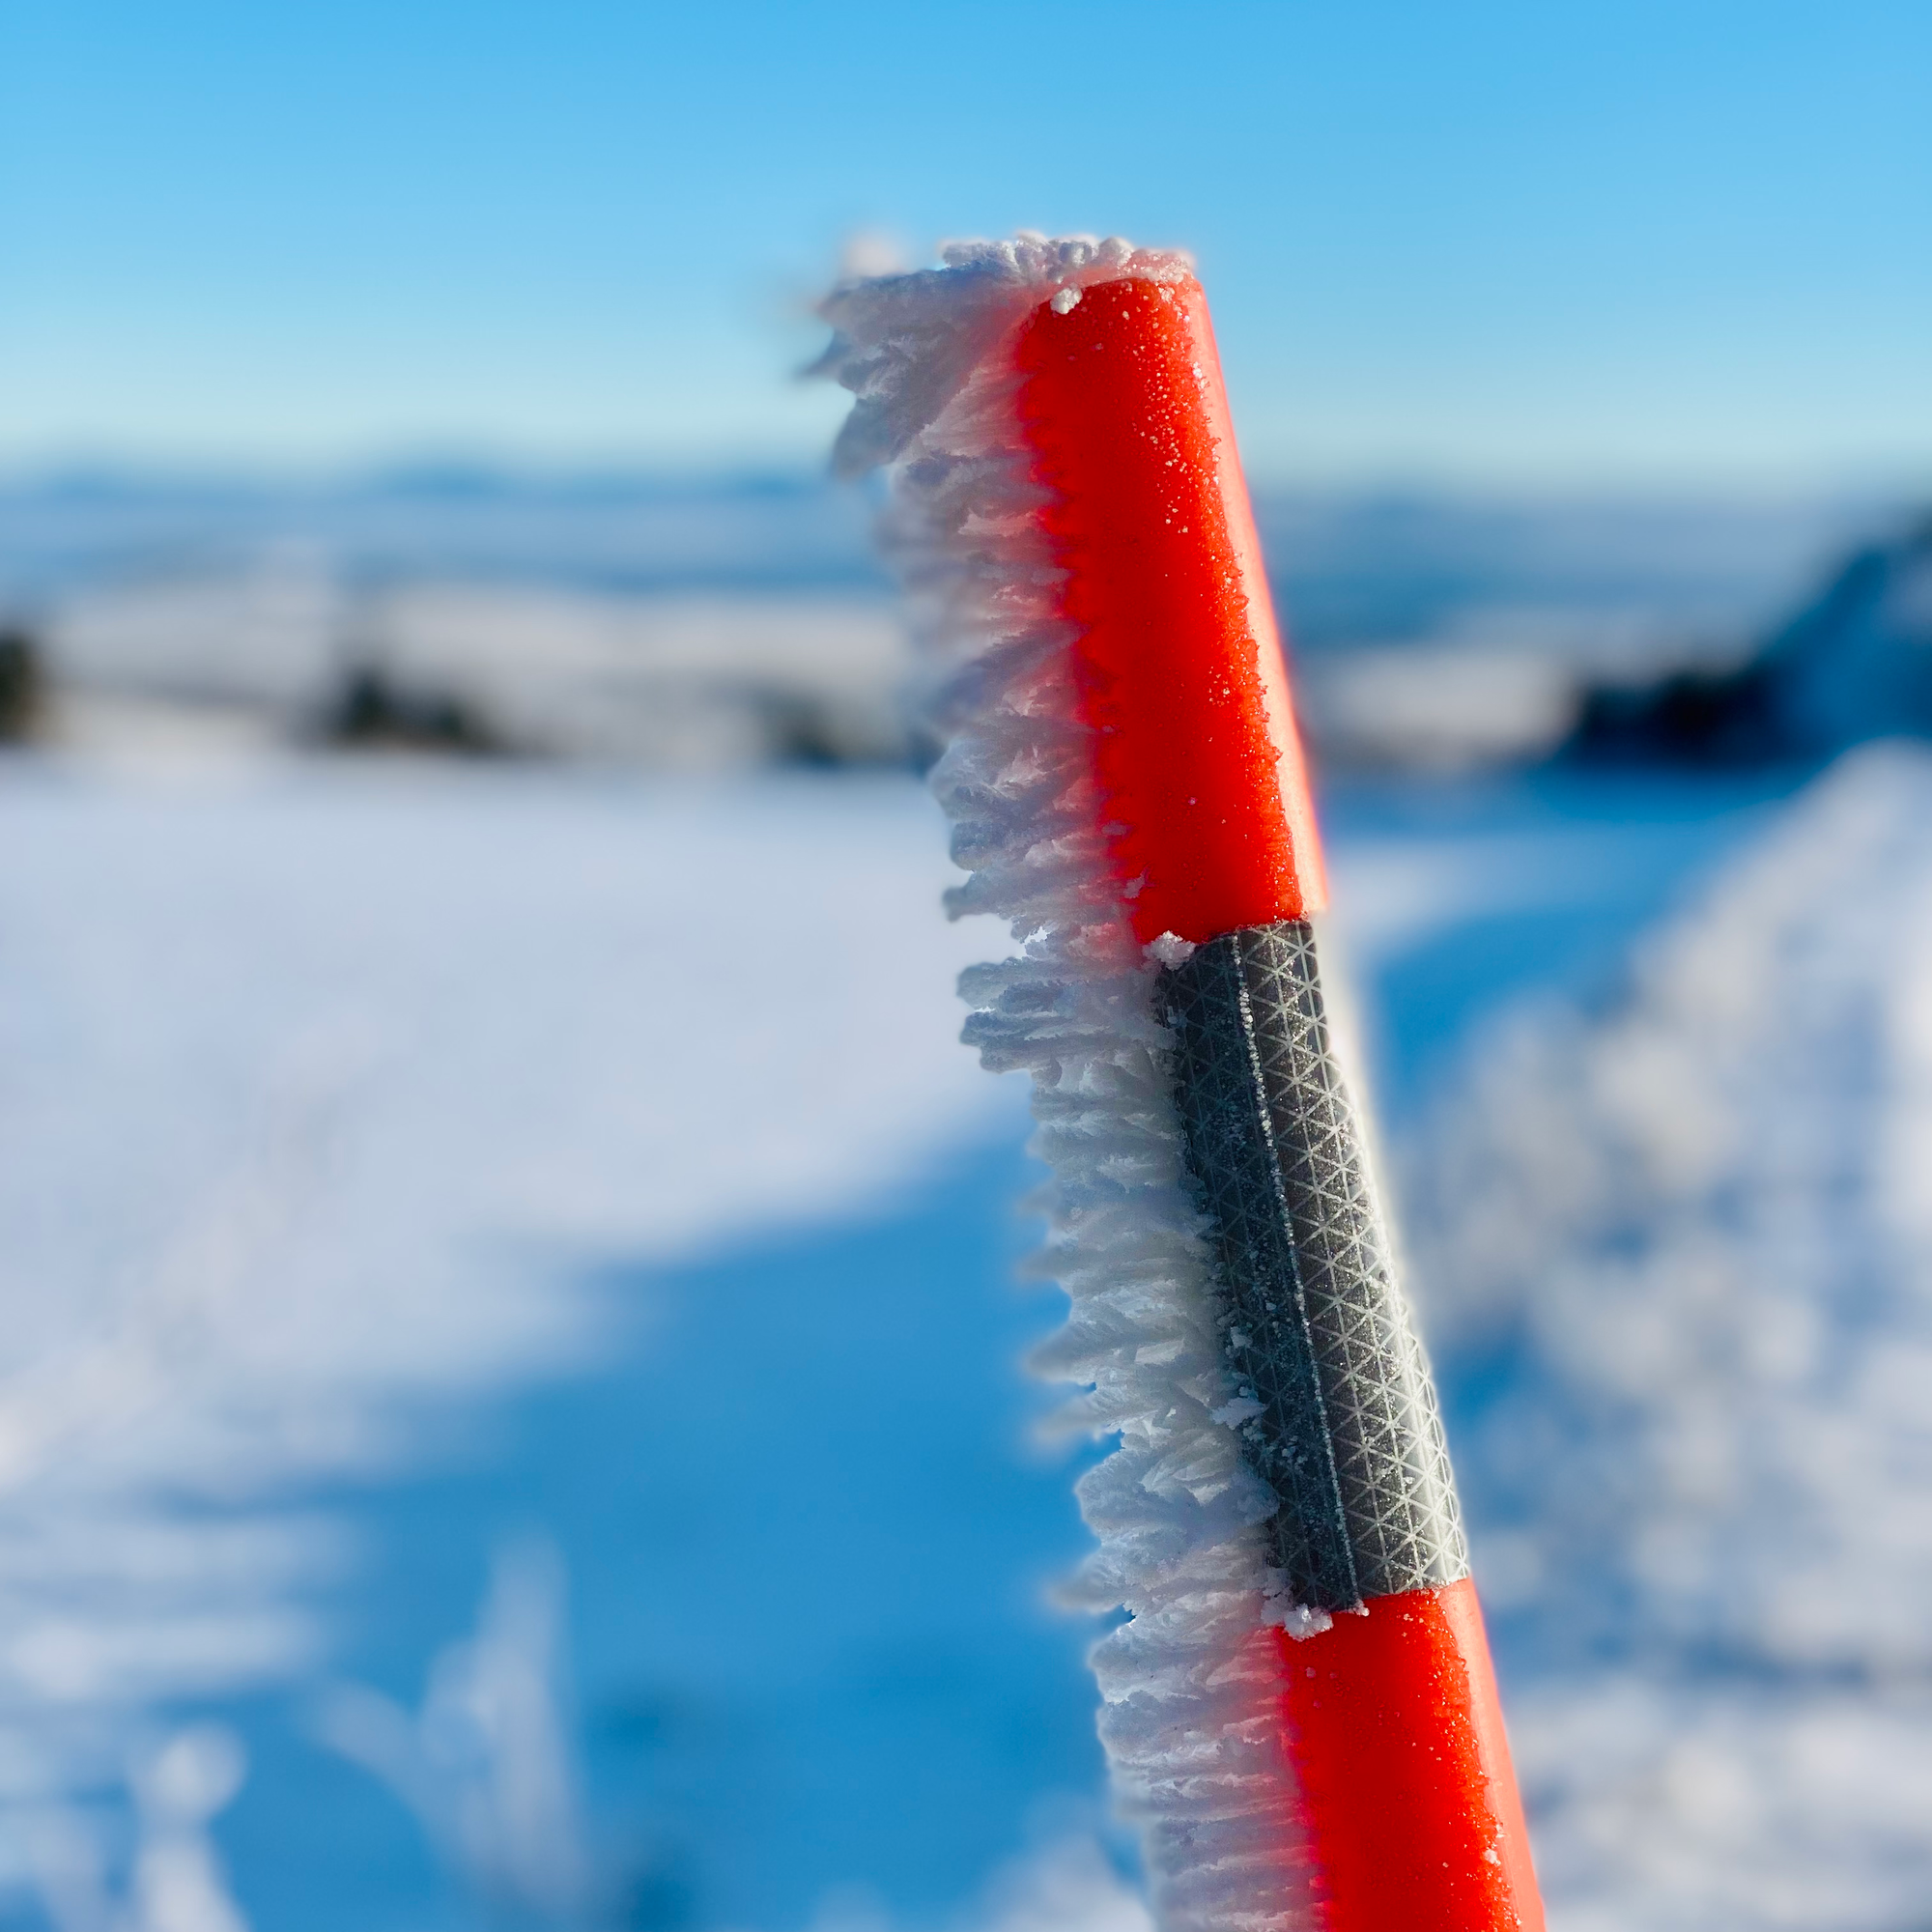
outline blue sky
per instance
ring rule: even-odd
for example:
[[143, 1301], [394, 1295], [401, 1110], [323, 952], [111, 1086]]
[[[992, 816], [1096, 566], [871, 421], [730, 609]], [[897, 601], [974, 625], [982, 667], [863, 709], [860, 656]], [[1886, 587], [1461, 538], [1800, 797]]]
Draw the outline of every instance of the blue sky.
[[940, 236], [1035, 227], [1118, 231], [1195, 249], [1211, 291], [1250, 467], [1277, 478], [1793, 483], [1932, 477], [1932, 11], [1919, 0], [1467, 0], [1467, 4], [1004, 5], [502, 4], [502, 0], [14, 0], [0, 26], [0, 467], [81, 458], [285, 466], [457, 453], [551, 463], [796, 460], [821, 447], [839, 403], [784, 379], [815, 340], [802, 307], [852, 232], [884, 232], [920, 253]]

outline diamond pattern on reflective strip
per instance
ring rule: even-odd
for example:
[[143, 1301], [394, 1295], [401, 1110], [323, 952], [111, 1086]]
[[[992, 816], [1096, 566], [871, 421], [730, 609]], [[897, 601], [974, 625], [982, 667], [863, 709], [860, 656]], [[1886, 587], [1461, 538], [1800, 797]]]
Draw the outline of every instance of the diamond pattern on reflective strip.
[[1215, 1233], [1228, 1362], [1252, 1412], [1237, 1425], [1249, 1461], [1282, 1502], [1269, 1526], [1275, 1561], [1302, 1603], [1327, 1609], [1352, 1608], [1365, 1599], [1452, 1581], [1467, 1574], [1466, 1549], [1433, 1383], [1397, 1283], [1358, 1124], [1329, 1041], [1311, 927], [1287, 922], [1222, 936], [1160, 977], [1160, 1003], [1176, 1040], [1174, 1070], [1190, 1171]]

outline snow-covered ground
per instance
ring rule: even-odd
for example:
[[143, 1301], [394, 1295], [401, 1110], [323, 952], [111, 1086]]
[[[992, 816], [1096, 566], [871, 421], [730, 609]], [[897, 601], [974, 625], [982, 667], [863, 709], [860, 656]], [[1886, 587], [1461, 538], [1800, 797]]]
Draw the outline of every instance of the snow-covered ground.
[[[0, 1879], [18, 1913], [146, 1932], [590, 1922], [740, 1932], [976, 1924], [1006, 1932], [1133, 1932], [1143, 1921], [1100, 1816], [1081, 1627], [1039, 1608], [1042, 1584], [1080, 1548], [1064, 1465], [1027, 1445], [1030, 1398], [1009, 1364], [1052, 1312], [1009, 1291], [1022, 1107], [957, 1047], [952, 975], [993, 936], [941, 922], [938, 815], [908, 780], [843, 777], [672, 781], [549, 769], [287, 756], [200, 744], [162, 761], [35, 754], [0, 766]], [[1623, 1926], [1918, 1928], [1932, 1878], [1932, 761], [1879, 747], [1793, 798], [1636, 780], [1352, 787], [1332, 801], [1339, 952], [1354, 963], [1429, 1334], [1439, 1363], [1558, 1932]]]
[[1627, 986], [1598, 1009], [1535, 1000], [1482, 1027], [1412, 1147], [1410, 1227], [1431, 1330], [1461, 1401], [1456, 1445], [1474, 1506], [1478, 1567], [1514, 1669], [1514, 1717], [1544, 1872], [1567, 1928], [1922, 1925], [1932, 1891], [1932, 756], [1883, 745], [1846, 758], [1671, 921], [1640, 941]]
[[302, 1676], [330, 1655], [317, 1592], [354, 1558], [343, 1520], [312, 1502], [319, 1485], [407, 1463], [426, 1402], [477, 1397], [590, 1360], [618, 1313], [579, 1285], [609, 1255], [665, 1263], [759, 1236], [860, 1216], [1014, 1105], [952, 1046], [952, 978], [977, 944], [928, 913], [947, 872], [936, 813], [911, 784], [770, 782], [719, 792], [449, 765], [238, 760], [126, 770], [18, 760], [0, 768], [0, 1232], [6, 1317], [0, 1362], [0, 1879], [25, 1880], [86, 1835], [70, 1801], [120, 1784], [165, 1710]]

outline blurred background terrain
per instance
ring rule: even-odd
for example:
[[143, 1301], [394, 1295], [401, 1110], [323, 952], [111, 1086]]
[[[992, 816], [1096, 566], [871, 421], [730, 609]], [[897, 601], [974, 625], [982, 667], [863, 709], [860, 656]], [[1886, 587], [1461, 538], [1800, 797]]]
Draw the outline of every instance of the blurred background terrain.
[[1895, 5], [1428, 10], [1020, 8], [284, 8], [82, 0], [0, 25], [0, 1923], [83, 1932], [563, 1927], [695, 1932], [1146, 1932], [1130, 1850], [1107, 1816], [1082, 1623], [1049, 1600], [1085, 1547], [1051, 1403], [1019, 1370], [1057, 1298], [1014, 1280], [1028, 1245], [1025, 1098], [956, 1046], [955, 972], [1006, 942], [938, 915], [948, 870], [869, 497], [822, 476], [839, 398], [788, 377], [815, 349], [810, 292], [956, 232], [1104, 227], [1200, 249], [1320, 781], [1350, 1022], [1448, 1413], [1554, 1927], [1923, 1932], [1932, 1886], [1932, 45], [1918, 11]]
[[[303, 489], [58, 473], [18, 482], [0, 496], [0, 566], [17, 682], [14, 726], [76, 744], [162, 722], [291, 743], [382, 743], [605, 760], [656, 770], [724, 770], [775, 762], [902, 766], [920, 761], [899, 702], [909, 667], [864, 497], [802, 470], [688, 477], [615, 472], [549, 476], [447, 469], [393, 472]], [[1257, 506], [1280, 601], [1293, 615], [1303, 711], [1325, 764], [1457, 770], [1547, 757], [1575, 735], [1583, 754], [1747, 761], [1806, 754], [1906, 722], [1932, 724], [1932, 683], [1915, 669], [1924, 636], [1924, 531], [1911, 527], [1907, 504], [1871, 492], [1751, 497], [1309, 489], [1263, 488]], [[1793, 687], [1783, 714], [1725, 694], [1762, 683], [1759, 659]], [[1822, 675], [1833, 693], [1828, 703], [1803, 682]]]

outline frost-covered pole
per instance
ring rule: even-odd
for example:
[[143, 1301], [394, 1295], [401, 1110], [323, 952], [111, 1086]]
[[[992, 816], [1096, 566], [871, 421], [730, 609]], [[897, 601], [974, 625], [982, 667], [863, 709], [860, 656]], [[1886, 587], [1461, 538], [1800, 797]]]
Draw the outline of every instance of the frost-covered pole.
[[1167, 1932], [1488, 1932], [1543, 1920], [1430, 1376], [1397, 1284], [1358, 1121], [1330, 1047], [1312, 924], [1324, 886], [1278, 639], [1203, 295], [1184, 258], [1108, 242], [1022, 239], [949, 248], [942, 269], [846, 284], [826, 303], [837, 336], [824, 364], [859, 398], [838, 443], [842, 468], [891, 467], [894, 545], [928, 651], [931, 720], [946, 749], [933, 775], [968, 879], [952, 907], [1009, 920], [1021, 956], [967, 974], [968, 1035], [991, 1066], [1033, 1070], [1040, 1151], [1055, 1175], [1048, 1262], [1073, 1301], [1047, 1366], [1088, 1386], [1085, 1417], [1121, 1447], [1082, 1482], [1082, 1505], [1100, 1544], [1085, 1574], [1092, 1600], [1131, 1613], [1094, 1652], [1116, 1789], [1142, 1829], [1158, 1915]]

